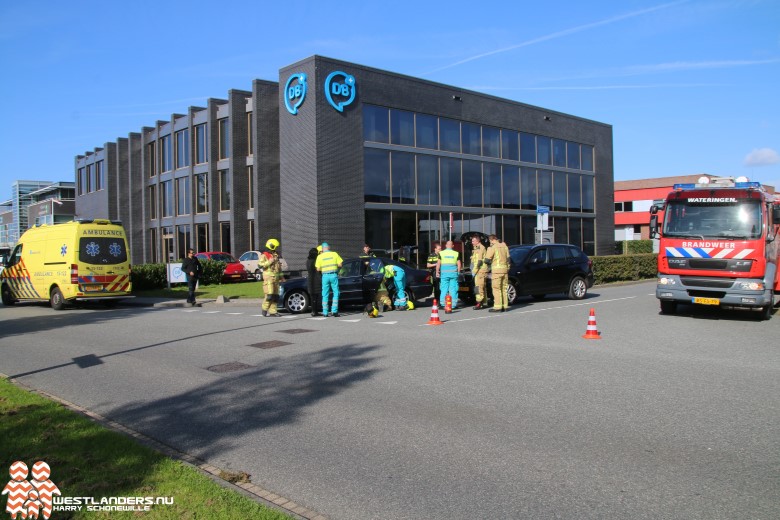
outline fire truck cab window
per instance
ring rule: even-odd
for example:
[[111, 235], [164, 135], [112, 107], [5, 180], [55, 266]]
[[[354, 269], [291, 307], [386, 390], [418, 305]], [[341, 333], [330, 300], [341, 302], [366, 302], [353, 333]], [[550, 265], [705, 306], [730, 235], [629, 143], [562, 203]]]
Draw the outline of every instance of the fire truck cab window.
[[664, 232], [666, 236], [689, 236], [707, 238], [730, 238], [737, 239], [758, 238], [762, 234], [761, 224], [761, 208], [758, 202], [749, 201], [725, 204], [713, 203], [702, 204], [685, 201], [675, 201], [670, 203], [666, 213]]

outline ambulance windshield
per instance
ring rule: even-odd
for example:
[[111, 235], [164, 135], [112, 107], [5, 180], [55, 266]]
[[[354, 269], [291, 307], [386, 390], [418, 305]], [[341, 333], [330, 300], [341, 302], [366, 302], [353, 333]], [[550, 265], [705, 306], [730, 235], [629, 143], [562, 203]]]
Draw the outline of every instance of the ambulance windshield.
[[95, 265], [113, 265], [127, 262], [127, 253], [124, 239], [116, 237], [81, 237], [79, 245], [79, 260], [84, 263]]
[[664, 237], [696, 238], [747, 239], [759, 238], [762, 233], [761, 207], [759, 201], [740, 201], [736, 199], [728, 199], [727, 203], [720, 199], [708, 199], [685, 199], [669, 201], [665, 213], [663, 232]]

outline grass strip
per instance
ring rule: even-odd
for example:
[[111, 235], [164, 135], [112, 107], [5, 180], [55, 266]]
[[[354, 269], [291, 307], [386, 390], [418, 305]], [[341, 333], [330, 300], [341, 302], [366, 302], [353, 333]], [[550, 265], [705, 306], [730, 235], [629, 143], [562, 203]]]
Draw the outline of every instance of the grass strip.
[[192, 467], [164, 456], [123, 435], [110, 430], [54, 402], [14, 385], [4, 378], [0, 378], [0, 463], [6, 469], [15, 461], [23, 461], [31, 469], [34, 462], [44, 460], [51, 468], [51, 479], [58, 487], [64, 497], [93, 497], [98, 501], [103, 497], [173, 497], [174, 505], [154, 505], [149, 512], [84, 511], [72, 512], [54, 511], [52, 519], [110, 518], [179, 519], [225, 519], [248, 518], [266, 520], [282, 520], [290, 517], [219, 485]]
[[[264, 297], [262, 283], [258, 282], [237, 282], [239, 283], [211, 285], [201, 285], [196, 292], [196, 298], [207, 299], [213, 299], [221, 295], [229, 297], [232, 299], [255, 299]], [[174, 286], [170, 289], [163, 289], [139, 291], [133, 291], [133, 295], [137, 297], [160, 297], [186, 300], [188, 293], [187, 284]]]

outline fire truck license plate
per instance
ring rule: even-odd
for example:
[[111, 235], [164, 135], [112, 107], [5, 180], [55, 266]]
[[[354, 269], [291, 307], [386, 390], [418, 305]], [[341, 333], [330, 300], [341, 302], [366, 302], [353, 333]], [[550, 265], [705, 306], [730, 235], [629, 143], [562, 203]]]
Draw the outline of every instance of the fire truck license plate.
[[709, 305], [719, 305], [720, 302], [719, 299], [715, 298], [698, 297], [694, 297], [693, 299], [692, 297], [692, 303], [696, 304]]

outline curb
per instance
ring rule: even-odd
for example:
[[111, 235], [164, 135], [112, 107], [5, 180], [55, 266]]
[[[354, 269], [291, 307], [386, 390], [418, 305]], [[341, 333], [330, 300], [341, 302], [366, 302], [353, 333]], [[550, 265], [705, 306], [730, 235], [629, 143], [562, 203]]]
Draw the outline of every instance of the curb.
[[229, 472], [158, 441], [141, 433], [68, 401], [10, 378], [6, 374], [0, 373], [0, 377], [25, 390], [39, 395], [62, 405], [68, 409], [92, 420], [113, 431], [130, 437], [142, 444], [165, 456], [179, 461], [199, 471], [224, 488], [234, 491], [271, 508], [282, 512], [300, 520], [329, 520], [325, 516], [302, 506], [288, 499], [254, 484], [241, 482], [235, 484], [223, 479], [221, 475]]

